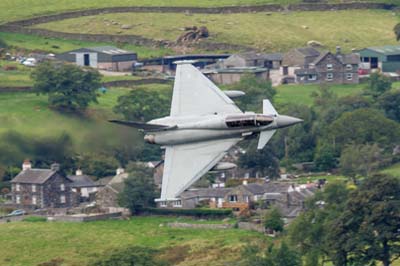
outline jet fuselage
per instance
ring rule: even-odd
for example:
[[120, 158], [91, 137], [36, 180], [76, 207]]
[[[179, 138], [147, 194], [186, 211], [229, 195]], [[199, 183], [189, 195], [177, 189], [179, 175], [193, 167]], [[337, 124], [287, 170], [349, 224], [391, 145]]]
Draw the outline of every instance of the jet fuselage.
[[289, 126], [303, 121], [293, 117], [281, 115], [272, 115], [249, 113], [243, 114], [221, 115], [190, 116], [175, 118], [177, 117], [166, 117], [149, 121], [152, 124], [167, 125], [171, 127], [160, 131], [148, 132], [145, 136], [145, 141], [152, 144], [164, 145], [164, 146], [198, 142], [202, 141], [232, 138], [245, 138], [259, 133], [263, 131], [273, 130]]

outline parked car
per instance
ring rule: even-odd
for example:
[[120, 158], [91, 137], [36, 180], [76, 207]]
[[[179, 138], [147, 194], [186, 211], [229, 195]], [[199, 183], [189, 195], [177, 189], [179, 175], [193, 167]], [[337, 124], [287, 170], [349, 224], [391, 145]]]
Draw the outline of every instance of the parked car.
[[6, 217], [17, 216], [21, 216], [26, 214], [27, 213], [23, 210], [15, 210], [13, 211], [5, 216], [8, 216]]
[[26, 66], [32, 67], [36, 66], [37, 62], [35, 58], [27, 58], [26, 60], [21, 63]]

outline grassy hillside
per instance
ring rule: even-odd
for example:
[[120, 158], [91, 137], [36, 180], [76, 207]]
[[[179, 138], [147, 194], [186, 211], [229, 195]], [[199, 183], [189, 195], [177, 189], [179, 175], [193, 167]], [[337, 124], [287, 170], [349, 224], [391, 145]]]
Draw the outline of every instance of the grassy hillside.
[[[90, 42], [75, 40], [69, 40], [54, 38], [48, 38], [30, 35], [11, 33], [0, 32], [0, 39], [5, 41], [6, 44], [12, 47], [33, 51], [37, 50], [40, 51], [45, 51], [51, 53], [60, 53], [84, 47], [92, 47], [106, 45], [119, 46], [115, 43], [108, 43]], [[156, 48], [132, 45], [128, 44], [123, 45], [118, 47], [129, 50], [137, 52], [140, 59], [152, 57], [157, 57], [168, 54], [172, 54], [171, 50], [167, 48]]]
[[125, 30], [120, 34], [134, 34], [156, 39], [163, 39], [175, 41], [185, 26], [204, 25], [209, 29], [211, 36], [207, 41], [212, 42], [220, 42], [250, 46], [267, 51], [285, 51], [294, 47], [305, 46], [308, 41], [313, 40], [319, 41], [328, 48], [332, 50], [339, 45], [346, 51], [356, 48], [396, 43], [393, 27], [400, 19], [391, 12], [379, 10], [360, 10], [356, 11], [274, 13], [267, 16], [265, 13], [239, 14], [220, 14], [216, 15], [194, 14], [190, 16], [179, 13], [135, 13], [118, 13], [69, 19], [34, 26], [40, 28], [50, 29], [56, 31], [93, 34], [93, 33], [118, 34], [121, 30], [120, 25], [112, 25], [109, 21], [116, 21], [122, 24], [132, 25], [132, 29]]
[[[71, 135], [78, 151], [85, 150], [93, 150], [94, 147], [99, 148], [104, 148], [118, 144], [129, 139], [130, 143], [140, 140], [142, 144], [141, 138], [135, 130], [113, 125], [107, 122], [108, 119], [116, 116], [112, 112], [112, 108], [116, 103], [119, 96], [127, 93], [129, 89], [121, 88], [112, 88], [107, 93], [100, 96], [98, 104], [92, 104], [85, 115], [80, 116], [71, 114], [61, 113], [51, 109], [47, 105], [47, 98], [43, 95], [39, 96], [33, 93], [18, 92], [14, 93], [0, 93], [0, 134], [12, 130], [20, 133], [38, 137], [57, 136], [63, 133], [67, 133]], [[170, 85], [152, 85], [151, 87], [157, 89], [168, 89]]]
[[235, 229], [227, 230], [181, 229], [168, 228], [159, 224], [176, 220], [172, 218], [136, 217], [128, 221], [112, 221], [81, 223], [61, 223], [57, 222], [49, 223], [40, 222], [36, 223], [29, 223], [25, 222], [5, 224], [0, 225], [0, 264], [18, 266], [36, 265], [57, 258], [64, 259], [63, 266], [84, 266], [88, 262], [99, 257], [102, 253], [111, 249], [136, 245], [162, 249], [167, 259], [175, 257], [176, 265], [182, 266], [207, 265], [214, 266], [223, 265], [227, 262], [232, 262], [240, 258], [240, 250], [243, 244], [256, 240], [268, 239], [257, 233]]
[[[200, 1], [192, 0], [171, 0], [167, 1], [161, 0], [111, 0], [107, 1], [99, 0], [88, 1], [72, 0], [61, 0], [57, 1], [49, 0], [5, 0], [0, 2], [0, 24], [9, 21], [32, 17], [42, 15], [58, 13], [65, 11], [107, 7], [122, 6], [195, 6], [208, 7], [221, 6], [244, 5], [271, 4], [289, 4], [302, 2], [300, 0], [217, 0], [204, 0]], [[375, 2], [398, 3], [398, 0], [353, 0], [353, 2]], [[330, 0], [327, 2], [342, 2], [339, 0]]]

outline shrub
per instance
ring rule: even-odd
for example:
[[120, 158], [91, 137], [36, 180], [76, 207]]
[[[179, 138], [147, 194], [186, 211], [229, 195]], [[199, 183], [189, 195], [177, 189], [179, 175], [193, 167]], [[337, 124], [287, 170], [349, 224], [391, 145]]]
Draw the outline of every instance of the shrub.
[[38, 216], [30, 216], [23, 219], [24, 222], [46, 222], [47, 220], [47, 218], [46, 217]]
[[163, 262], [156, 259], [158, 251], [150, 248], [137, 246], [132, 246], [134, 247], [130, 247], [119, 249], [114, 250], [105, 254], [101, 257], [89, 264], [91, 266], [151, 266], [156, 266], [167, 265]]

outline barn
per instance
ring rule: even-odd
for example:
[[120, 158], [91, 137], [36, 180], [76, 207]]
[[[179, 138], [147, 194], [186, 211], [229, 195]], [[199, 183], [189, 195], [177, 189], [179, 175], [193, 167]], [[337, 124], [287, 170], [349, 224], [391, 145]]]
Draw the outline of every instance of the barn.
[[78, 64], [76, 65], [81, 66], [86, 66], [109, 71], [132, 71], [132, 66], [137, 60], [137, 54], [134, 52], [128, 51], [111, 46], [102, 46], [100, 47], [81, 48], [56, 55], [56, 58], [62, 61]]

